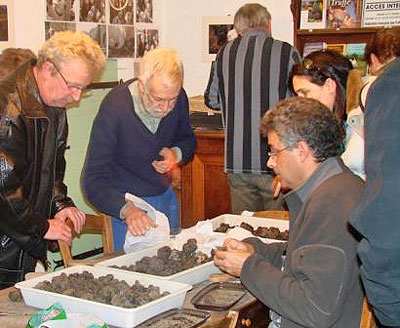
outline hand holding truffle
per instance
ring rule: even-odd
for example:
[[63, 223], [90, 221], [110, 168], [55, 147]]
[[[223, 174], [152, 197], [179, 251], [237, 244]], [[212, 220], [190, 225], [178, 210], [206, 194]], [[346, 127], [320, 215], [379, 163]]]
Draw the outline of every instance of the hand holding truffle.
[[224, 245], [226, 247], [226, 251], [220, 250], [215, 250], [214, 257], [214, 263], [222, 270], [234, 276], [239, 277], [241, 273], [243, 265], [247, 258], [254, 253], [254, 249], [252, 245], [233, 239], [229, 238], [225, 240]]

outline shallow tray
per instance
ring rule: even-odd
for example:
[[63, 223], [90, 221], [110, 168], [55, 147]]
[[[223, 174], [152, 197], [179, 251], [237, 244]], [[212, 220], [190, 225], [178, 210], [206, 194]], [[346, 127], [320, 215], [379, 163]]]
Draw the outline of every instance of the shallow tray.
[[139, 325], [137, 328], [193, 328], [198, 327], [204, 323], [210, 316], [210, 313], [203, 311], [196, 310], [190, 309], [172, 309], [156, 316]]
[[215, 282], [205, 287], [201, 290], [192, 298], [191, 302], [196, 308], [208, 310], [221, 311], [227, 310], [240, 300], [246, 293], [246, 289], [239, 283], [219, 282]]
[[[135, 263], [144, 257], [147, 256], [151, 257], [157, 255], [158, 249], [166, 245], [170, 246], [170, 243], [164, 243], [156, 246], [133, 252], [108, 260], [97, 263], [94, 267], [107, 267], [108, 270], [131, 273], [130, 272], [137, 274], [137, 275], [148, 276], [163, 280], [169, 280], [194, 285], [203, 281], [207, 280], [209, 275], [215, 273], [220, 273], [221, 271], [215, 266], [213, 261], [208, 262], [200, 265], [177, 273], [169, 276], [159, 276], [125, 270], [118, 268], [112, 268], [112, 266], [128, 266]], [[205, 252], [209, 257], [211, 253], [211, 249], [203, 249], [199, 247], [198, 251]]]
[[[81, 265], [57, 271], [32, 279], [17, 283], [15, 287], [20, 289], [26, 305], [43, 309], [47, 308], [56, 302], [60, 302], [67, 312], [75, 312], [92, 314], [103, 320], [108, 324], [120, 327], [131, 328], [160, 313], [170, 309], [182, 307], [187, 292], [193, 286], [176, 282], [157, 279], [153, 277], [146, 277], [138, 275], [133, 272], [127, 272], [118, 271], [112, 272], [106, 268], [85, 266]], [[125, 308], [64, 295], [46, 291], [34, 288], [38, 283], [46, 280], [51, 281], [53, 277], [58, 276], [62, 273], [68, 274], [77, 273], [81, 273], [87, 271], [93, 274], [95, 278], [112, 273], [115, 279], [124, 280], [131, 286], [137, 280], [146, 287], [151, 284], [159, 287], [161, 292], [168, 291], [170, 294], [136, 308]]]

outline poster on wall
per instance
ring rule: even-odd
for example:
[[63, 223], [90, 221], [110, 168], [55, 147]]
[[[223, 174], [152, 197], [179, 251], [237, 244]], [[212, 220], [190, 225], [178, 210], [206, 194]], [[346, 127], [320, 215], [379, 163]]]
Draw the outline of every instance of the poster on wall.
[[79, 15], [79, 22], [84, 22], [105, 23], [106, 18], [106, 0], [98, 0], [96, 1], [92, 0], [79, 0], [80, 2]]
[[12, 23], [11, 25], [13, 14], [13, 5], [12, 0], [4, 1], [6, 0], [0, 0], [0, 48], [3, 49], [9, 47], [14, 47], [14, 29]]
[[136, 36], [136, 57], [139, 58], [143, 57], [145, 53], [149, 51], [158, 47], [159, 43], [159, 37], [158, 30], [156, 29], [137, 29]]
[[202, 19], [202, 32], [203, 36], [202, 41], [202, 61], [210, 61], [215, 60], [216, 55], [221, 47], [228, 41], [228, 34], [233, 28], [233, 16], [204, 16]]
[[75, 0], [47, 0], [46, 7], [47, 20], [64, 21], [73, 21], [75, 20], [75, 16], [74, 5]]
[[364, 0], [363, 9], [363, 27], [387, 26], [396, 25], [400, 25], [400, 8], [399, 1], [391, 0]]
[[133, 5], [133, 0], [110, 0], [109, 5], [110, 3], [110, 24], [120, 24], [133, 25], [134, 10]]
[[136, 22], [139, 23], [152, 23], [153, 21], [153, 0], [136, 0]]
[[[154, 26], [153, 11], [153, 4], [152, 0], [44, 0], [46, 3], [45, 11], [46, 9], [45, 34], [46, 40], [51, 37], [54, 33], [67, 30], [76, 31], [80, 31], [87, 34], [98, 42], [106, 56], [112, 58], [130, 58], [133, 60], [139, 60], [148, 50], [153, 49], [159, 45], [159, 30]], [[136, 46], [135, 43], [136, 38], [141, 41]], [[137, 29], [133, 24], [138, 23]]]
[[134, 58], [135, 48], [134, 26], [113, 25], [108, 25], [108, 58]]

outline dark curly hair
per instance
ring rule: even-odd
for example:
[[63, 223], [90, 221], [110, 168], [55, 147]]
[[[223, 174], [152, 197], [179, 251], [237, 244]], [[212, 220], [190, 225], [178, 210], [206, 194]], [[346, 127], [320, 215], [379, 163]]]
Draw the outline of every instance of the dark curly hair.
[[373, 54], [378, 58], [381, 63], [387, 62], [390, 58], [395, 57], [400, 57], [400, 26], [396, 26], [389, 28], [383, 28], [377, 31], [371, 41], [366, 44], [364, 55], [364, 60], [371, 66], [371, 54]]
[[343, 149], [342, 146], [345, 135], [345, 131], [342, 123], [327, 107], [317, 100], [309, 98], [295, 97], [281, 101], [271, 110], [267, 111], [261, 122], [261, 132], [266, 138], [268, 131], [275, 131], [285, 146], [291, 147], [295, 147], [298, 141], [305, 141], [312, 150], [316, 161], [322, 162], [331, 157], [340, 156]]
[[295, 94], [293, 87], [293, 77], [298, 75], [307, 77], [311, 83], [313, 83], [322, 86], [328, 78], [334, 80], [337, 86], [333, 110], [333, 113], [342, 120], [345, 120], [346, 108], [346, 94], [347, 80], [349, 72], [353, 67], [350, 61], [342, 55], [332, 50], [319, 50], [311, 53], [304, 58], [302, 62], [293, 66], [292, 70], [289, 76], [289, 89]]

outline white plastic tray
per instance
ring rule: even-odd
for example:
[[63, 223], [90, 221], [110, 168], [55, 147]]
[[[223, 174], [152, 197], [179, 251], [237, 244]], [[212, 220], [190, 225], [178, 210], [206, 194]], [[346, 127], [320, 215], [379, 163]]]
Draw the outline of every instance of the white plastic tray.
[[[231, 226], [235, 226], [239, 227], [242, 222], [244, 222], [250, 225], [255, 229], [259, 227], [274, 227], [279, 228], [282, 233], [285, 230], [289, 230], [289, 221], [285, 220], [271, 219], [254, 217], [244, 216], [229, 214], [224, 214], [212, 219], [211, 219], [213, 231], [214, 230], [219, 227], [221, 223], [225, 223]], [[261, 240], [266, 243], [277, 242], [283, 242], [284, 240], [273, 239], [261, 237], [253, 235], [250, 231], [242, 231], [246, 229], [240, 228], [240, 232], [236, 234], [235, 231], [229, 230], [226, 234], [230, 237], [234, 238], [241, 239], [249, 237], [255, 237]]]
[[[58, 271], [36, 278], [17, 283], [15, 287], [21, 290], [26, 305], [43, 309], [47, 308], [56, 302], [60, 302], [67, 312], [76, 312], [92, 314], [103, 320], [108, 324], [119, 327], [130, 328], [160, 313], [173, 308], [180, 308], [184, 301], [187, 292], [193, 286], [176, 282], [163, 280], [148, 276], [138, 275], [132, 272], [115, 271], [111, 272], [109, 269], [100, 267], [79, 266], [75, 266], [62, 270]], [[80, 273], [84, 271], [89, 271], [97, 278], [111, 273], [117, 279], [126, 281], [129, 285], [133, 285], [137, 279], [145, 287], [151, 284], [160, 287], [161, 292], [167, 291], [171, 294], [133, 309], [124, 308], [82, 299], [37, 289], [33, 288], [38, 283], [46, 280], [51, 281], [52, 278], [59, 275], [64, 272], [68, 275], [74, 273]]]
[[[221, 271], [215, 266], [213, 261], [211, 261], [200, 265], [177, 273], [169, 276], [156, 276], [143, 273], [134, 273], [143, 276], [149, 276], [163, 280], [169, 280], [193, 285], [203, 281], [207, 280], [209, 275], [213, 273], [220, 273]], [[116, 270], [120, 272], [132, 272], [123, 269], [111, 268], [110, 267], [115, 265], [119, 266], [130, 265], [134, 264], [146, 256], [151, 257], [157, 255], [157, 250], [162, 247], [171, 244], [167, 243], [163, 243], [156, 246], [144, 249], [130, 253], [108, 260], [97, 263], [95, 266], [103, 267], [107, 267], [108, 270]], [[210, 256], [211, 249], [203, 249], [199, 248], [199, 250]]]

